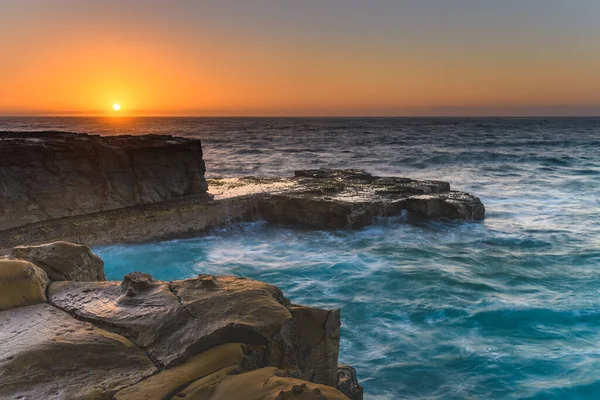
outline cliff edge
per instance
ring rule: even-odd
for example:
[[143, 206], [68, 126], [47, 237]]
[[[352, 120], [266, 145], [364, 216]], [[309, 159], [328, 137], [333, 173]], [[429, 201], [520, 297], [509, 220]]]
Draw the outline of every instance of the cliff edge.
[[[0, 259], [0, 342], [4, 351], [0, 361], [0, 398], [39, 399], [111, 399], [136, 400], [201, 399], [207, 400], [252, 399], [306, 399], [323, 400], [362, 399], [362, 390], [351, 367], [338, 365], [340, 330], [340, 311], [320, 309], [292, 304], [276, 286], [241, 277], [201, 275], [188, 279], [165, 282], [139, 272], [127, 274], [121, 282], [88, 279], [105, 275], [101, 260], [85, 246], [59, 242], [36, 247], [19, 247], [12, 250], [9, 259]], [[65, 280], [74, 263], [83, 260], [95, 260], [78, 266], [81, 274]], [[58, 280], [51, 278], [46, 271], [55, 273]]]
[[204, 178], [205, 169], [201, 141], [178, 137], [154, 135], [140, 136], [104, 136], [59, 132], [0, 132], [0, 225], [0, 231], [44, 220], [92, 213], [146, 204], [158, 203], [185, 196], [197, 195], [206, 196], [207, 184]]

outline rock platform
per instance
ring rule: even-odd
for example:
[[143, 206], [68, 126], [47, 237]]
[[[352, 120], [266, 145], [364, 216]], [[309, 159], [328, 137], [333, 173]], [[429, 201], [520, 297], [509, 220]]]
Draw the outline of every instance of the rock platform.
[[[293, 178], [269, 178], [249, 177], [206, 179], [209, 192], [181, 195], [164, 200], [93, 212], [82, 210], [77, 214], [50, 218], [6, 229], [0, 231], [0, 250], [24, 244], [32, 245], [54, 241], [64, 241], [91, 245], [142, 242], [192, 236], [211, 228], [226, 226], [235, 222], [262, 220], [273, 223], [320, 229], [355, 229], [371, 224], [378, 217], [393, 216], [405, 212], [424, 218], [476, 221], [484, 218], [485, 208], [479, 198], [468, 193], [451, 190], [449, 183], [438, 181], [421, 181], [400, 177], [379, 177], [357, 169], [339, 170], [320, 169], [295, 171]], [[13, 222], [5, 222], [5, 226], [10, 226]]]
[[[340, 331], [340, 312], [292, 304], [276, 286], [241, 277], [200, 275], [194, 278], [167, 282], [154, 280], [150, 275], [137, 272], [127, 274], [121, 282], [89, 281], [89, 275], [80, 274], [69, 281], [59, 273], [52, 280], [45, 271], [71, 271], [64, 266], [64, 259], [97, 260], [89, 248], [65, 243], [52, 243], [34, 248], [14, 248], [10, 257], [0, 260], [0, 398], [28, 400], [51, 399], [110, 399], [135, 400], [200, 399], [223, 400], [296, 399], [333, 400], [362, 398], [362, 389], [346, 366], [338, 366]], [[36, 264], [13, 258], [22, 254], [36, 254]], [[97, 275], [99, 266], [91, 262], [88, 266]]]

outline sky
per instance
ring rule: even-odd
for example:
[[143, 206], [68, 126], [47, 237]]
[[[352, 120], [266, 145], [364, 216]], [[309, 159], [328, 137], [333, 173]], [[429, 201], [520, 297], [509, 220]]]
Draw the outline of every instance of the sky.
[[[361, 116], [600, 115], [600, 1], [596, 0], [279, 0], [217, 0], [213, 1], [163, 0], [0, 0], [0, 115], [161, 115], [226, 116]], [[115, 103], [122, 105], [120, 111], [112, 110]]]

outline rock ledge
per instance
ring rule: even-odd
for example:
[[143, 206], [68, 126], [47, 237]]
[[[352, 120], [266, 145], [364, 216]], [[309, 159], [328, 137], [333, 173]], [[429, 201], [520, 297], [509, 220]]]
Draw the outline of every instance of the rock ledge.
[[[352, 369], [338, 365], [340, 330], [340, 312], [292, 304], [276, 286], [241, 277], [201, 275], [194, 278], [167, 282], [154, 280], [150, 275], [138, 272], [130, 273], [120, 282], [90, 281], [85, 267], [104, 277], [104, 270], [94, 263], [80, 264], [71, 281], [59, 274], [50, 279], [42, 269], [28, 261], [1, 259], [0, 265], [0, 342], [5, 353], [0, 359], [0, 398], [38, 399], [45, 398], [155, 400], [180, 399], [310, 399], [321, 400], [362, 399], [362, 390]], [[87, 247], [61, 243], [34, 248], [32, 260], [48, 268], [54, 264], [64, 265], [66, 259], [75, 262], [96, 257]], [[10, 254], [30, 256], [32, 252], [17, 248]]]

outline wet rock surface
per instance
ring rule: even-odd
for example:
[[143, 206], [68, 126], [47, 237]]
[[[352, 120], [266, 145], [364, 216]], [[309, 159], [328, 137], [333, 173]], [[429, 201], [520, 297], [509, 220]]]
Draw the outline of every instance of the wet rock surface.
[[[358, 228], [372, 223], [376, 217], [397, 215], [405, 210], [424, 218], [437, 218], [467, 220], [480, 220], [484, 218], [485, 208], [479, 198], [463, 192], [451, 191], [449, 183], [440, 181], [420, 181], [399, 177], [380, 177], [374, 176], [363, 170], [341, 170], [320, 169], [295, 171], [294, 184], [279, 192], [268, 194], [259, 204], [261, 215], [265, 220], [276, 223], [297, 224], [318, 228]], [[241, 178], [241, 180], [249, 180], [252, 178]], [[239, 185], [237, 191], [241, 190]]]
[[94, 135], [54, 132], [0, 132], [0, 220], [0, 250], [22, 245], [32, 245], [54, 241], [66, 241], [91, 245], [169, 239], [194, 235], [211, 228], [226, 226], [234, 222], [263, 219], [269, 222], [321, 229], [355, 229], [371, 224], [376, 218], [397, 215], [405, 211], [420, 217], [465, 220], [482, 220], [486, 210], [480, 199], [467, 193], [451, 190], [449, 183], [437, 181], [419, 181], [403, 177], [379, 177], [358, 169], [335, 170], [327, 169], [299, 170], [290, 178], [265, 178], [255, 177], [206, 179], [200, 140], [162, 135], [101, 137]]
[[446, 219], [476, 221], [484, 219], [486, 209], [479, 198], [464, 192], [450, 190], [448, 182], [432, 181], [416, 181], [408, 178], [394, 177], [377, 177], [360, 170], [310, 170], [296, 172], [298, 176], [290, 178], [257, 178], [253, 177], [208, 179], [211, 200], [190, 196], [159, 203], [83, 215], [48, 220], [0, 232], [0, 248], [12, 247], [24, 243], [34, 244], [54, 240], [62, 240], [95, 244], [104, 244], [169, 239], [195, 235], [211, 228], [226, 226], [236, 222], [262, 220], [273, 223], [321, 229], [357, 229], [373, 223], [379, 217], [394, 216], [406, 212], [421, 218]]
[[52, 281], [105, 281], [104, 263], [102, 259], [93, 253], [89, 247], [66, 242], [55, 242], [37, 246], [19, 246], [12, 249], [9, 256], [14, 259], [28, 260], [44, 270]]
[[341, 392], [351, 400], [363, 400], [363, 388], [358, 382], [357, 376], [356, 369], [348, 365], [342, 364], [338, 366], [338, 376], [337, 389]]
[[0, 358], [0, 399], [109, 399], [118, 391], [156, 372], [156, 367], [143, 352], [124, 337], [99, 329], [88, 323], [78, 321], [66, 313], [47, 304], [39, 304], [0, 312], [0, 340], [2, 351]]
[[0, 229], [6, 229], [39, 221], [98, 212], [137, 205], [162, 202], [183, 196], [205, 195], [207, 187], [204, 177], [205, 168], [200, 140], [161, 135], [100, 137], [102, 136], [59, 132], [0, 132], [0, 205]]

